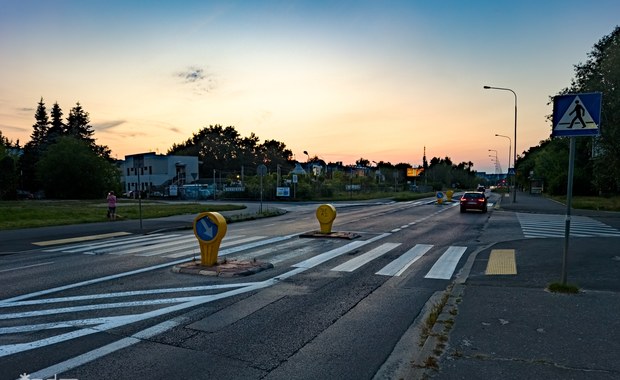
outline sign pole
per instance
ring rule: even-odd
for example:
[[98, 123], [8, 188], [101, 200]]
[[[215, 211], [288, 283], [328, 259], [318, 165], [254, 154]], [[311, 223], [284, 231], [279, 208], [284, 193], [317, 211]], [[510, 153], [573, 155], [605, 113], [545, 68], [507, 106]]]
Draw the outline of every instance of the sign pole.
[[561, 281], [562, 285], [566, 285], [567, 283], [568, 250], [569, 246], [571, 216], [574, 169], [575, 153], [575, 137], [570, 137], [569, 165], [568, 172], [567, 197], [566, 208], [565, 230], [564, 249], [563, 253], [562, 270]]
[[561, 283], [567, 285], [568, 250], [569, 246], [572, 200], [574, 169], [576, 144], [575, 139], [578, 136], [595, 136], [600, 134], [600, 128], [602, 97], [602, 93], [582, 93], [576, 94], [560, 95], [553, 98], [553, 116], [552, 120], [553, 126], [552, 137], [565, 136], [570, 138], [570, 143], [566, 211], [564, 248], [562, 264]]

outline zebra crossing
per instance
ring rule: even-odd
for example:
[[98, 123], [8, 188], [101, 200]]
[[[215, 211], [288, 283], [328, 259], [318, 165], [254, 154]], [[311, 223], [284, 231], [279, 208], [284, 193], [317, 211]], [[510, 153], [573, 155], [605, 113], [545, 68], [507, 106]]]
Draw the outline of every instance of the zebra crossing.
[[[520, 224], [524, 237], [529, 238], [540, 238], [565, 237], [565, 215], [549, 214], [517, 213], [517, 218]], [[613, 227], [591, 218], [583, 216], [571, 216], [570, 237], [620, 237], [620, 231]]]
[[[371, 243], [391, 235], [391, 233], [386, 233], [364, 240], [357, 240], [323, 253], [316, 254], [316, 247], [304, 240], [292, 239], [297, 234], [276, 237], [236, 235], [227, 236], [222, 242], [219, 257], [234, 254], [237, 260], [265, 259], [275, 265], [296, 258], [313, 255], [309, 258], [291, 266], [309, 268], [351, 252]], [[47, 252], [60, 252], [93, 255], [126, 255], [144, 257], [159, 256], [178, 260], [184, 258], [199, 256], [200, 251], [196, 238], [191, 234], [153, 234], [151, 235], [122, 237], [108, 240], [61, 246], [43, 249]], [[416, 244], [374, 274], [384, 276], [400, 276], [414, 263], [433, 250], [434, 246], [427, 244]], [[329, 269], [335, 272], [352, 272], [394, 250], [401, 247], [402, 243], [386, 242]], [[467, 247], [450, 246], [445, 250], [425, 277], [431, 279], [450, 279]]]

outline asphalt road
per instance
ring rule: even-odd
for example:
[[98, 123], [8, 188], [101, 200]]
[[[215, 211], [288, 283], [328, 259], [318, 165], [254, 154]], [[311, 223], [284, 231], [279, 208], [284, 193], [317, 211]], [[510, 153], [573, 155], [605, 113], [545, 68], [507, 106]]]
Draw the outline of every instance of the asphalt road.
[[[111, 223], [85, 231], [66, 227], [53, 233], [16, 234], [0, 260], [0, 271], [5, 285], [0, 290], [0, 358], [3, 368], [0, 378], [15, 379], [25, 372], [35, 378], [72, 378], [83, 379], [152, 377], [258, 379], [310, 378], [341, 379], [369, 379], [414, 378], [428, 374], [445, 378], [477, 378], [475, 353], [466, 351], [469, 321], [458, 318], [449, 345], [440, 358], [440, 370], [410, 365], [423, 357], [419, 329], [431, 305], [450, 285], [463, 286], [468, 280], [482, 290], [494, 287], [504, 289], [524, 280], [536, 286], [548, 278], [542, 274], [538, 281], [528, 273], [544, 265], [547, 272], [556, 261], [543, 254], [518, 256], [518, 276], [489, 277], [483, 274], [490, 250], [496, 246], [512, 248], [542, 247], [543, 252], [552, 251], [553, 237], [543, 240], [523, 237], [538, 230], [526, 228], [528, 219], [512, 209], [490, 210], [488, 214], [469, 212], [462, 215], [454, 205], [439, 206], [425, 201], [401, 203], [380, 202], [338, 204], [334, 231], [350, 233], [354, 238], [306, 238], [299, 235], [319, 229], [314, 213], [317, 205], [281, 205], [289, 212], [279, 217], [231, 224], [220, 250], [220, 259], [273, 263], [273, 268], [243, 277], [208, 276], [174, 273], [170, 267], [200, 255], [192, 231], [176, 229], [194, 218], [183, 217], [160, 222], [146, 235], [133, 233], [103, 240], [79, 241], [37, 246], [31, 243], [101, 233], [110, 228], [126, 233], [123, 225]], [[467, 298], [473, 291], [467, 290], [460, 313], [470, 319], [485, 317], [475, 311], [497, 312], [500, 304], [482, 305], [491, 295], [480, 292], [479, 297]], [[614, 268], [607, 263], [607, 274], [592, 283], [614, 283]], [[606, 227], [617, 229], [616, 219], [601, 217]], [[589, 257], [583, 254], [581, 264], [596, 265]], [[466, 352], [462, 361], [454, 360], [454, 352]], [[618, 238], [608, 236], [611, 245]], [[584, 279], [591, 272], [582, 270]]]

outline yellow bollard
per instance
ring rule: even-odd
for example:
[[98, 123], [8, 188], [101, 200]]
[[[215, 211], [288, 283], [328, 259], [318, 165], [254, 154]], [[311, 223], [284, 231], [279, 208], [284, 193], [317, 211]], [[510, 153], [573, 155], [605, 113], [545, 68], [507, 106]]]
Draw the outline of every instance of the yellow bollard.
[[436, 194], [437, 200], [437, 204], [441, 205], [443, 202], [443, 198], [444, 196], [443, 192], [439, 191]]
[[227, 224], [225, 218], [220, 214], [216, 212], [205, 212], [200, 214], [195, 218], [193, 227], [194, 233], [199, 243], [201, 254], [201, 264], [205, 266], [213, 266], [217, 264], [217, 260], [220, 244], [227, 231]]
[[452, 198], [454, 193], [452, 190], [448, 190], [446, 193], [447, 198], [447, 202], [452, 202]]
[[337, 214], [334, 206], [330, 204], [323, 204], [317, 208], [316, 212], [316, 216], [320, 224], [320, 232], [326, 234], [331, 233], [332, 226]]

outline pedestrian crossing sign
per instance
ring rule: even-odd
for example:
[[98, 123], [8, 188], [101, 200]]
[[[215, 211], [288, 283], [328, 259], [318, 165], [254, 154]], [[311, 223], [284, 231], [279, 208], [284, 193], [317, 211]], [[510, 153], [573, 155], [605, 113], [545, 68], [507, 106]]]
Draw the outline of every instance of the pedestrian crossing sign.
[[583, 136], [598, 135], [600, 131], [600, 122], [602, 93], [579, 93], [581, 94], [563, 95], [554, 97], [553, 120], [553, 127], [552, 136]]

